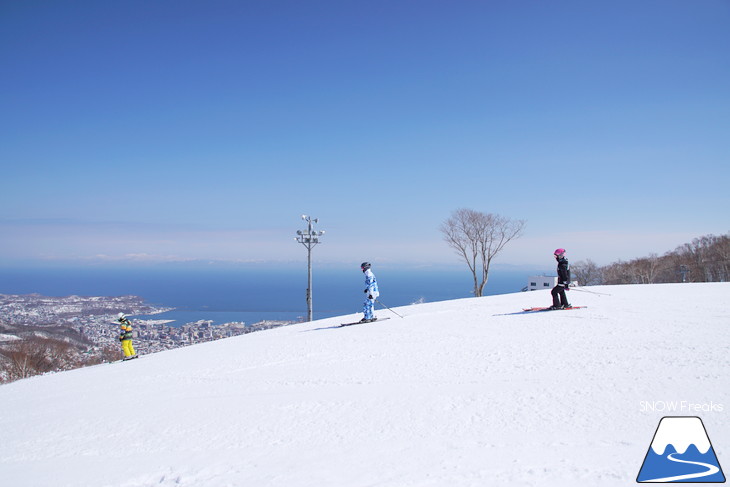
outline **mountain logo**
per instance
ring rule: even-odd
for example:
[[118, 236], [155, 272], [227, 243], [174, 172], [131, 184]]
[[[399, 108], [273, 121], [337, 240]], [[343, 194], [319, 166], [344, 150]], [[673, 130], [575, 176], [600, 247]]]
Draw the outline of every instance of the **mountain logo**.
[[682, 483], [686, 482], [701, 483], [724, 483], [726, 480], [704, 426], [700, 418], [692, 416], [684, 417], [672, 417], [668, 416], [661, 418], [636, 480], [639, 483]]

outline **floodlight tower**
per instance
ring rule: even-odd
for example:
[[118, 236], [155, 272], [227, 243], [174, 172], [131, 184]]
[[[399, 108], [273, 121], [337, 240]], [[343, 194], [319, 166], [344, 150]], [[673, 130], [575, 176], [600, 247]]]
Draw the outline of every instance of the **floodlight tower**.
[[318, 223], [318, 219], [313, 219], [307, 215], [302, 215], [302, 219], [308, 223], [307, 230], [302, 231], [302, 230], [297, 231], [298, 237], [295, 238], [298, 242], [303, 244], [307, 248], [308, 254], [308, 285], [306, 295], [308, 312], [307, 317], [307, 321], [313, 321], [312, 298], [312, 272], [311, 253], [314, 246], [319, 243], [319, 237], [326, 233], [323, 231], [314, 231], [313, 226], [314, 223]]

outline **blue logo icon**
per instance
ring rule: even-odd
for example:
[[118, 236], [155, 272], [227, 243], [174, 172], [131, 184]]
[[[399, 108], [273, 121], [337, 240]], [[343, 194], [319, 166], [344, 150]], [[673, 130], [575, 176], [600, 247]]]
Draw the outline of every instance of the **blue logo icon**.
[[685, 482], [702, 483], [724, 483], [726, 480], [706, 431], [700, 417], [664, 417], [660, 421], [637, 478], [637, 483], [681, 483]]

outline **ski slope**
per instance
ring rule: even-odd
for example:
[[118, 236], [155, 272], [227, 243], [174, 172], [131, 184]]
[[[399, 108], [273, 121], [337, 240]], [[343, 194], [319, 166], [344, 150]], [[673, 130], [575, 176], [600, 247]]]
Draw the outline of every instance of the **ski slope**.
[[[337, 329], [337, 324], [360, 319], [358, 314], [280, 328], [145, 356], [138, 360], [37, 377], [0, 386], [0, 482], [3, 486], [106, 487], [178, 486], [385, 487], [426, 486], [632, 486], [661, 416], [701, 416], [722, 465], [730, 465], [730, 349], [730, 283], [597, 286], [584, 289], [609, 295], [570, 291], [571, 302], [586, 309], [523, 314], [522, 308], [551, 304], [548, 290], [414, 305], [395, 309], [404, 319], [382, 309], [375, 313], [391, 320]], [[724, 411], [646, 411], [641, 401], [683, 401], [694, 405], [721, 404]]]

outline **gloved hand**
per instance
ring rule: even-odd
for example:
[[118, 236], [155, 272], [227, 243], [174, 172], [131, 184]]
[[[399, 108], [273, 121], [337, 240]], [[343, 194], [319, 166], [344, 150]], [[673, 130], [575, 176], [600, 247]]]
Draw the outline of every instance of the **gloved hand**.
[[374, 300], [373, 296], [372, 295], [368, 295], [368, 299], [373, 300]]
[[565, 286], [565, 291], [569, 291], [570, 289], [569, 285], [567, 283]]
[[364, 293], [368, 293], [369, 291], [369, 290], [367, 287], [365, 290], [364, 288]]

